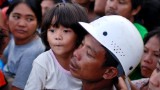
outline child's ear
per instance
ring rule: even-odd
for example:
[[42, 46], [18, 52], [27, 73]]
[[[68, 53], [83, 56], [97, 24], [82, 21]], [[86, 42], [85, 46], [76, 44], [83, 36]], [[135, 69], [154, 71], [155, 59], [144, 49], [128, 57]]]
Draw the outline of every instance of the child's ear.
[[106, 70], [104, 74], [103, 73], [103, 78], [106, 79], [112, 79], [118, 75], [118, 69], [114, 67], [109, 67], [107, 68], [106, 69]]

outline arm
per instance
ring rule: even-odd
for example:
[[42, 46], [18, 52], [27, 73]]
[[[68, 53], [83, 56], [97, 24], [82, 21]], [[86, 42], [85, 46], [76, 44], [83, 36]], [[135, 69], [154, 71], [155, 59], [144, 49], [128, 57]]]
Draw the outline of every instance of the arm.
[[[126, 78], [122, 77], [119, 77], [118, 80], [118, 84], [116, 86], [117, 90], [128, 90], [127, 85], [124, 79]], [[134, 84], [129, 80], [128, 79], [130, 86], [131, 90], [138, 90]]]

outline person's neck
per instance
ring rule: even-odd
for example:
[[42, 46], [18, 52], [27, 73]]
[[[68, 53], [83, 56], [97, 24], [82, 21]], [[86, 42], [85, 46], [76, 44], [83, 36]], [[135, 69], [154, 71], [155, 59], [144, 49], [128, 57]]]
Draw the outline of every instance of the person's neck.
[[[69, 66], [70, 60], [72, 56], [73, 51], [66, 53], [62, 55], [59, 55], [55, 53], [54, 54], [56, 58], [59, 63], [64, 69], [69, 71]], [[53, 50], [53, 52], [54, 52], [54, 51]]]
[[15, 44], [18, 45], [22, 45], [26, 44], [36, 38], [38, 38], [38, 35], [36, 34], [34, 34], [28, 38], [24, 39], [13, 38], [15, 39]]
[[99, 81], [93, 82], [82, 81], [83, 85], [82, 86], [82, 90], [113, 90], [113, 85], [112, 80], [106, 80], [104, 79]]

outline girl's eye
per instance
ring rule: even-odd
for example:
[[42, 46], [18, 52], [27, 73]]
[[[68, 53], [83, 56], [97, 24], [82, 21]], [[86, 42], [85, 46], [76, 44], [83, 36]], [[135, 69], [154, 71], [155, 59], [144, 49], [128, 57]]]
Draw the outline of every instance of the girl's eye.
[[159, 57], [160, 57], [160, 55], [158, 54], [154, 54], [154, 56]]
[[67, 33], [71, 31], [69, 30], [64, 30], [63, 32]]
[[50, 32], [54, 33], [54, 30], [53, 29], [49, 29]]

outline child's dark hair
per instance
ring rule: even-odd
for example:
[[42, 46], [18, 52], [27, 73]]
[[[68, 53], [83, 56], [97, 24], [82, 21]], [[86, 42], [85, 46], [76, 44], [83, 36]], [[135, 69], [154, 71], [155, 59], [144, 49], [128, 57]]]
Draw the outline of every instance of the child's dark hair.
[[[34, 0], [13, 0], [10, 4], [8, 9], [6, 13], [8, 17], [13, 10], [18, 4], [25, 3], [29, 8], [30, 6], [30, 8], [33, 12], [35, 15], [37, 19], [38, 24], [40, 27], [42, 20], [42, 15], [40, 1]], [[22, 9], [23, 9], [23, 8], [22, 7]]]
[[[52, 25], [56, 26], [54, 27], [59, 27], [59, 25], [61, 25], [67, 28], [71, 28], [72, 25], [75, 24], [80, 21], [84, 22], [88, 22], [88, 19], [87, 14], [84, 8], [77, 4], [67, 3], [58, 3], [58, 4], [53, 7], [53, 8], [48, 11], [47, 12], [45, 16], [44, 15], [44, 20], [42, 24], [42, 35], [41, 33], [42, 40], [46, 47], [46, 50], [50, 49], [49, 42], [48, 44], [47, 37], [47, 31], [48, 29], [51, 25], [52, 19], [55, 18], [55, 22]], [[77, 42], [77, 46], [75, 47], [78, 47], [81, 42], [83, 38], [86, 33], [86, 31], [85, 30], [73, 29], [73, 30], [77, 36], [78, 37]]]

